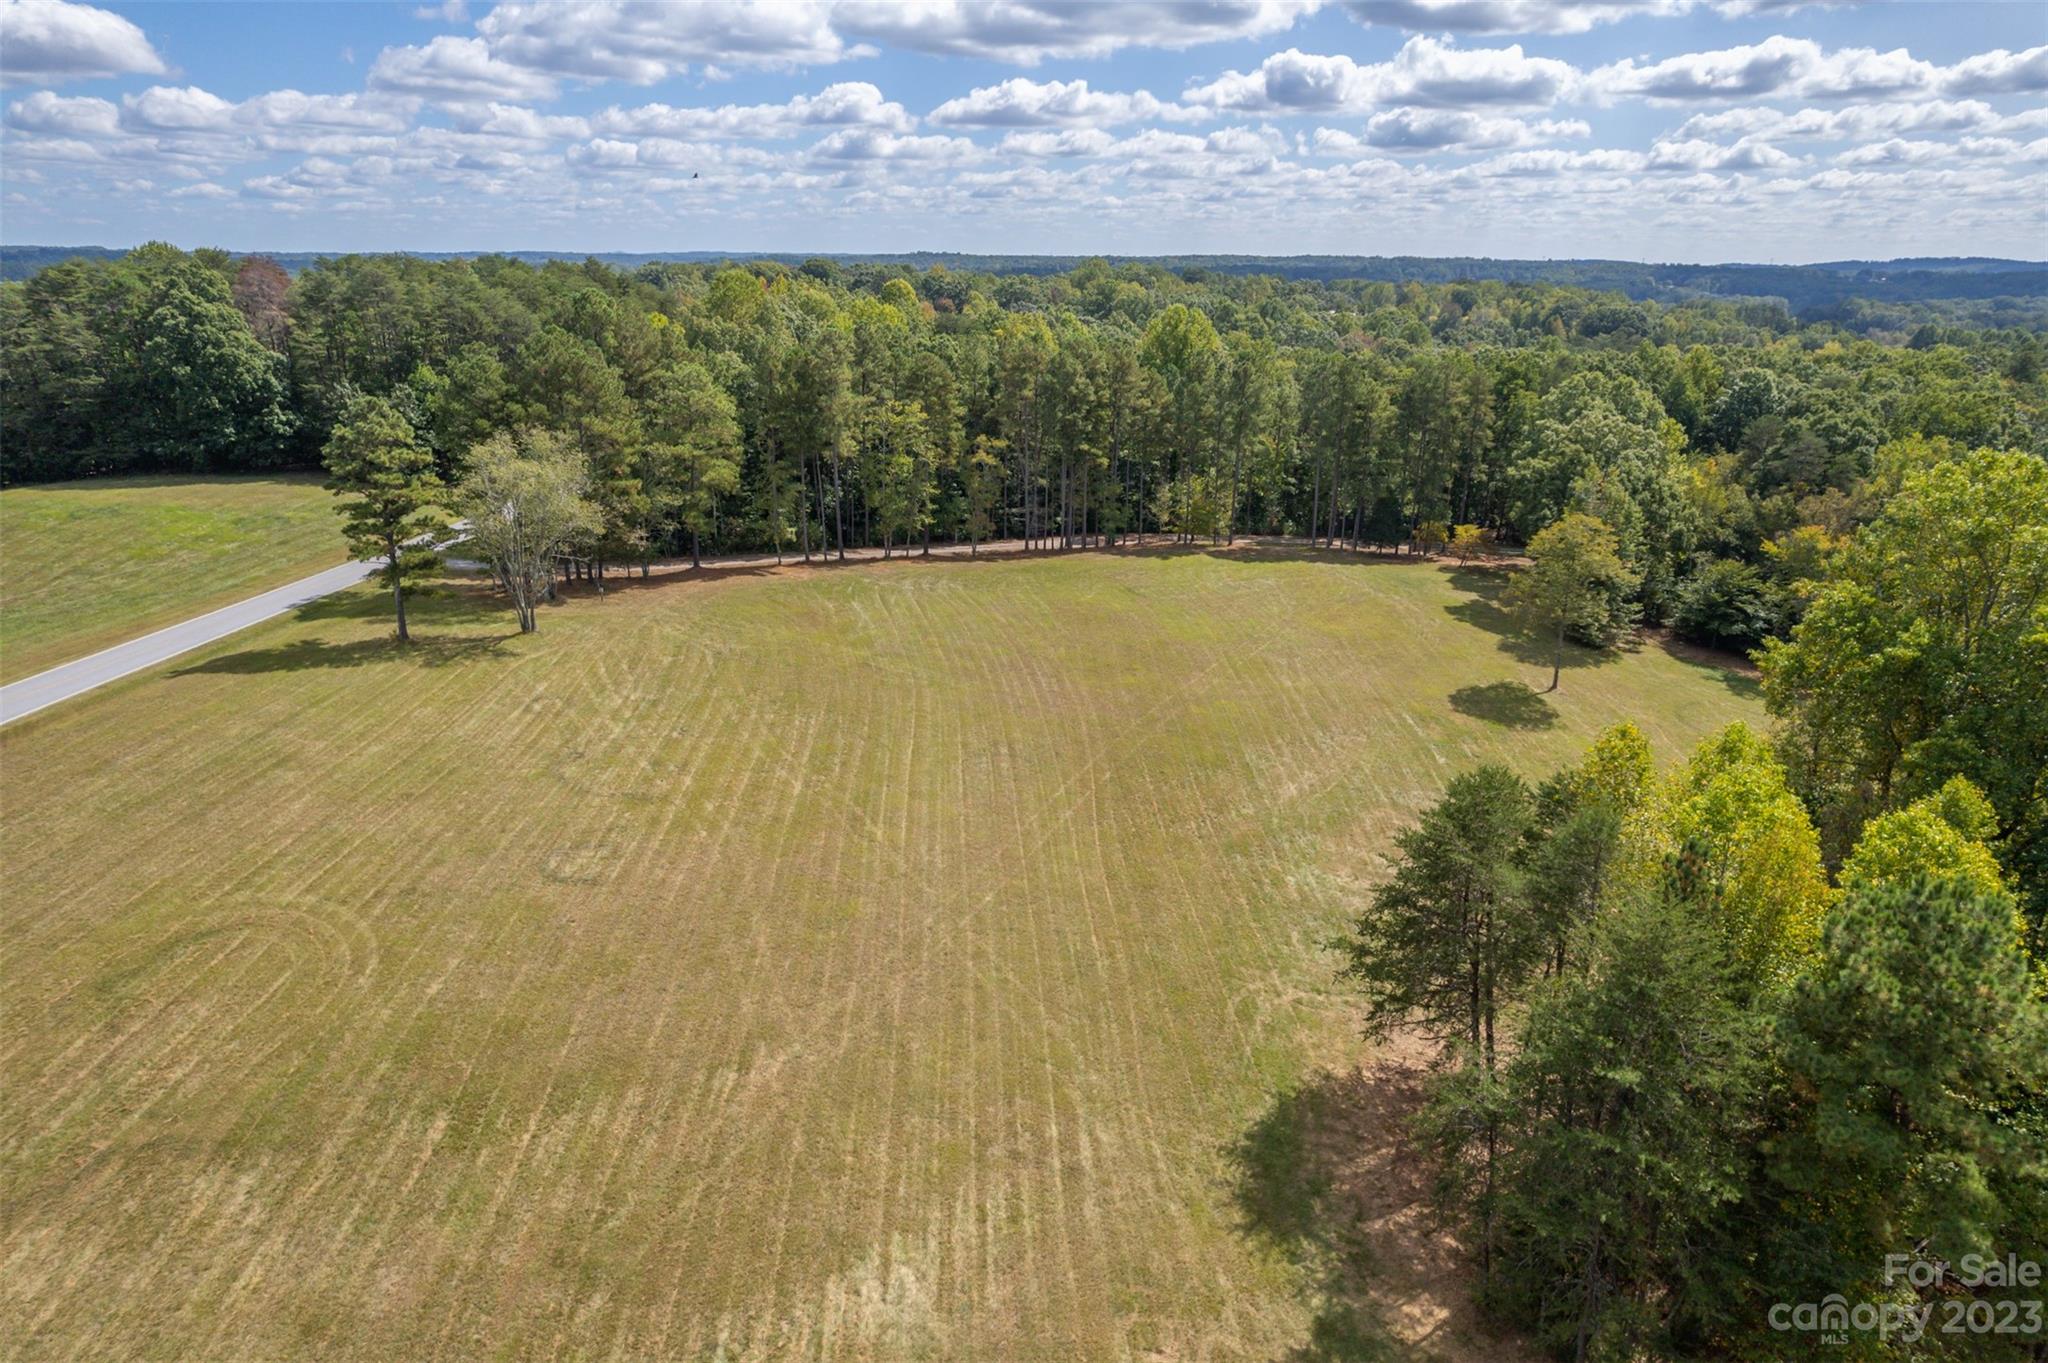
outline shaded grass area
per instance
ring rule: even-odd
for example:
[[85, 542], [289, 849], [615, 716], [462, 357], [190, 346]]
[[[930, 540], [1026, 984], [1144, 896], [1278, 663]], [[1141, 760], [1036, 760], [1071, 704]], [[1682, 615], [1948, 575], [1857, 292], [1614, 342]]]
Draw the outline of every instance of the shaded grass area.
[[345, 553], [332, 498], [311, 475], [232, 478], [162, 477], [101, 479], [0, 489], [0, 680], [12, 681], [339, 563]]
[[1618, 718], [1635, 718], [1670, 760], [1710, 728], [1758, 710], [1701, 666], [1650, 648], [1572, 674], [1542, 727], [1460, 709], [1453, 694], [1534, 676], [1453, 609], [1477, 597], [1445, 568], [1275, 551], [1088, 554], [660, 578], [551, 606], [530, 636], [480, 586], [452, 585], [417, 602], [415, 646], [397, 645], [380, 592], [362, 588], [0, 730], [9, 996], [0, 1031], [0, 1357], [1061, 1359], [1487, 1357], [1444, 1321], [1463, 1288], [1412, 1274], [1397, 1195], [1358, 1192], [1362, 1168], [1402, 1173], [1390, 1097], [1297, 1096], [1355, 1068], [1359, 1053], [1330, 941], [1354, 915], [1399, 830], [1463, 767], [1493, 758], [1540, 776]]
[[1449, 702], [1455, 711], [1511, 728], [1542, 729], [1552, 727], [1558, 720], [1546, 697], [1520, 682], [1501, 681], [1462, 687], [1450, 693]]

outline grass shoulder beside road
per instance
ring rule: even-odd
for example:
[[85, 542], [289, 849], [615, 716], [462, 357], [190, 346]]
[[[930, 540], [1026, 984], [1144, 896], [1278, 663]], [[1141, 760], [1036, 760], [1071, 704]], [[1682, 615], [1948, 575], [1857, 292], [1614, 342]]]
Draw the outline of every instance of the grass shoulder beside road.
[[155, 476], [21, 486], [0, 491], [0, 681], [11, 682], [337, 564], [346, 557], [332, 498], [311, 474], [234, 478]]

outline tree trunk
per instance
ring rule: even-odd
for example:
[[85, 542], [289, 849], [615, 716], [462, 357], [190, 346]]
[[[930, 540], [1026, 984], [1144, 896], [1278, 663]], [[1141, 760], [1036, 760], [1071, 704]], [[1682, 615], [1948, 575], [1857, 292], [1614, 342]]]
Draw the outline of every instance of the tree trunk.
[[1602, 1246], [1601, 1226], [1595, 1222], [1592, 1243], [1588, 1251], [1582, 1285], [1581, 1313], [1575, 1339], [1575, 1363], [1584, 1363], [1594, 1314], [1598, 1299], [1598, 1264]]
[[840, 475], [840, 460], [836, 441], [833, 457], [833, 481], [834, 521], [837, 555], [842, 563], [845, 559], [844, 539], [845, 535], [843, 498]]
[[693, 526], [691, 532], [692, 569], [701, 569], [701, 537], [697, 528]]
[[1312, 464], [1311, 509], [1306, 525], [1307, 535], [1310, 547], [1315, 547], [1320, 513], [1320, 485], [1321, 465], [1319, 461]]
[[1549, 690], [1554, 693], [1560, 684], [1562, 650], [1564, 639], [1564, 626], [1561, 620], [1557, 627], [1554, 643], [1553, 664], [1553, 675]]
[[397, 636], [400, 642], [410, 642], [400, 568], [400, 548], [395, 541], [387, 541], [389, 568], [391, 575], [397, 623]]
[[1233, 474], [1228, 509], [1227, 544], [1234, 546], [1237, 527], [1242, 458], [1242, 446], [1240, 442], [1235, 452], [1233, 460]]

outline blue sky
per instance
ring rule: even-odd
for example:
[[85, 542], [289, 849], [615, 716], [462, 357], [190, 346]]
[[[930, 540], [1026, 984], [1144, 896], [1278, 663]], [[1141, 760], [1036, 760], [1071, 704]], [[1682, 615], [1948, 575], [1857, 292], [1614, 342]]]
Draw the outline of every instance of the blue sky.
[[1783, 261], [1924, 254], [2048, 255], [2048, 3], [1798, 3], [1787, 0], [1227, 0], [1085, 6], [1034, 0], [773, 0], [769, 3], [463, 3], [81, 4], [65, 0], [0, 0], [0, 241], [128, 245], [152, 238], [242, 250], [484, 249], [1459, 254]]

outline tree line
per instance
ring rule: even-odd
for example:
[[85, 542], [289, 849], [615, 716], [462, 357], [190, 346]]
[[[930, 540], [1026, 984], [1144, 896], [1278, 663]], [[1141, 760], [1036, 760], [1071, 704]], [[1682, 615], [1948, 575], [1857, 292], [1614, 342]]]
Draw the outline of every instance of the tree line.
[[[1603, 733], [1581, 761], [1533, 787], [1498, 764], [1464, 772], [1399, 840], [1393, 871], [1358, 920], [1348, 964], [1371, 1032], [1413, 1026], [1443, 1044], [1414, 1133], [1436, 1161], [1440, 1207], [1467, 1232], [1484, 1304], [1567, 1359], [1678, 1357], [2039, 1357], [2042, 1284], [2010, 1276], [1966, 1282], [1957, 1265], [2048, 1262], [2048, 526], [2048, 465], [2031, 455], [1983, 451], [1916, 467], [1833, 560], [1799, 624], [1760, 654], [1774, 738], [1733, 725], [1659, 779], [1645, 738], [1627, 723]], [[1575, 512], [1536, 538], [1591, 534]], [[1949, 1264], [1942, 1281], [1910, 1265]]]
[[596, 517], [575, 548], [600, 571], [661, 556], [755, 549], [800, 556], [1001, 537], [1054, 548], [1116, 542], [1132, 532], [1204, 539], [1279, 532], [1347, 546], [1437, 545], [1484, 536], [1520, 545], [1573, 511], [1607, 524], [1625, 569], [1622, 614], [1722, 646], [1751, 647], [1796, 623], [1817, 564], [1879, 510], [1905, 470], [1968, 448], [2048, 449], [2042, 337], [2029, 329], [1949, 327], [1859, 336], [1830, 323], [1799, 325], [1777, 304], [1726, 299], [1667, 306], [1555, 285], [1297, 280], [1091, 261], [1061, 275], [989, 275], [883, 265], [531, 264], [508, 258], [337, 257], [290, 276], [268, 260], [150, 245], [114, 261], [67, 261], [0, 288], [1, 477], [15, 482], [123, 472], [233, 472], [316, 465], [359, 399], [382, 400], [451, 487], [488, 442], [551, 432], [584, 464]]

